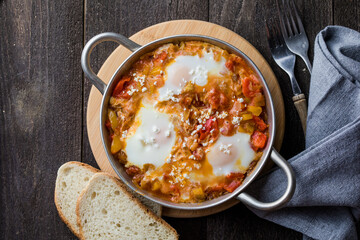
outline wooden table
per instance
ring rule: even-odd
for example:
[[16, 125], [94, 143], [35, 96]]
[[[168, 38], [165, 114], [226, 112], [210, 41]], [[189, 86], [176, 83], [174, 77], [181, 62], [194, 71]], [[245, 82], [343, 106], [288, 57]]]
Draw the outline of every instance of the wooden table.
[[[304, 139], [299, 119], [291, 99], [291, 87], [284, 72], [280, 70], [272, 59], [267, 44], [264, 27], [264, 19], [275, 14], [274, 1], [264, 0], [182, 0], [141, 1], [137, 0], [107, 1], [94, 0], [28, 1], [18, 0], [0, 0], [0, 111], [0, 146], [1, 198], [0, 235], [1, 239], [76, 239], [58, 217], [53, 200], [54, 184], [58, 167], [68, 161], [81, 161], [96, 166], [88, 141], [85, 123], [87, 101], [91, 84], [84, 76], [80, 64], [80, 55], [85, 42], [98, 33], [109, 31], [117, 32], [129, 36], [146, 27], [161, 22], [176, 19], [199, 19], [219, 24], [236, 32], [253, 44], [268, 60], [279, 80], [284, 98], [286, 114], [286, 130], [281, 154], [288, 159], [304, 149]], [[229, 210], [207, 217], [192, 219], [165, 218], [180, 234], [183, 239], [302, 239], [301, 234], [261, 219], [256, 216], [243, 205], [239, 204]], [[333, 24], [347, 26], [360, 31], [360, 0], [296, 0], [297, 5], [310, 41], [310, 59], [313, 55], [313, 44], [316, 34], [327, 25]], [[93, 65], [96, 71], [115, 47], [115, 44], [107, 43], [97, 47], [93, 54]], [[309, 85], [309, 75], [302, 61], [297, 61], [296, 74], [303, 92], [308, 93]]]

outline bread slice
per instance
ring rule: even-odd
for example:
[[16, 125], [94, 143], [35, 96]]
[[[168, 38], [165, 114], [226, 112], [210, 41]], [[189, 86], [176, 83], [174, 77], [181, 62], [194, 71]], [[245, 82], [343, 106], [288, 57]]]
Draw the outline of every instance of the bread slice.
[[144, 207], [139, 201], [127, 191], [124, 185], [115, 178], [106, 173], [97, 173], [91, 179], [89, 183], [80, 196], [78, 200], [76, 210], [78, 223], [80, 227], [80, 239], [86, 240], [97, 239], [178, 239], [178, 234], [174, 229], [163, 220]]
[[159, 217], [161, 217], [162, 211], [162, 206], [159, 204], [148, 199], [137, 193], [125, 185], [126, 189], [134, 196], [144, 205], [148, 208], [156, 215]]
[[76, 207], [77, 200], [83, 190], [89, 182], [90, 178], [99, 171], [89, 165], [79, 162], [67, 162], [61, 166], [58, 170], [55, 189], [55, 204], [61, 218], [75, 235], [79, 237], [79, 228], [77, 224]]

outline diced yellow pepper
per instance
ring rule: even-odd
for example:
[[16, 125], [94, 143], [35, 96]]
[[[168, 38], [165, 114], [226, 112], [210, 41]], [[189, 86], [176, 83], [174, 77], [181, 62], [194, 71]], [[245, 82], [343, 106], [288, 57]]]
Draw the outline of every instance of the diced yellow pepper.
[[248, 105], [247, 110], [250, 111], [253, 115], [258, 116], [261, 114], [262, 110], [262, 108], [260, 107], [253, 106], [249, 106]]
[[238, 127], [238, 132], [246, 133], [247, 131], [241, 126]]
[[203, 200], [205, 199], [205, 195], [201, 187], [197, 188], [196, 188], [192, 190], [192, 194], [194, 197], [195, 198], [199, 200]]
[[161, 183], [159, 181], [155, 181], [152, 185], [152, 190], [155, 191], [160, 190], [161, 186]]
[[254, 132], [255, 128], [255, 123], [253, 122], [247, 122], [243, 124], [243, 129], [248, 133], [252, 134]]
[[111, 147], [111, 153], [114, 154], [121, 150], [121, 149], [123, 146], [123, 145], [120, 139], [120, 136], [116, 135], [114, 135], [112, 140]]
[[161, 68], [159, 67], [155, 67], [151, 70], [150, 75], [151, 75], [155, 76], [160, 74], [161, 70]]
[[249, 120], [253, 118], [252, 114], [247, 113], [242, 115], [242, 120]]
[[109, 110], [108, 115], [109, 120], [111, 124], [111, 127], [114, 131], [118, 125], [118, 119], [116, 114], [113, 110]]

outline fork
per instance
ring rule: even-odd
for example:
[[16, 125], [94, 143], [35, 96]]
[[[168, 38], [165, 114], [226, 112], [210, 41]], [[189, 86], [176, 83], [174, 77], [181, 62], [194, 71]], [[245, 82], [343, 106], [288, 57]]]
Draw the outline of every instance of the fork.
[[301, 91], [294, 74], [294, 69], [296, 57], [287, 47], [278, 25], [279, 24], [275, 24], [273, 19], [269, 19], [268, 21], [265, 21], [265, 25], [267, 34], [267, 37], [272, 56], [275, 61], [289, 76], [293, 93], [294, 95], [292, 98], [295, 106], [299, 115], [304, 133], [306, 133], [307, 106], [305, 95]]
[[282, 0], [282, 7], [283, 11], [281, 11], [280, 6], [278, 0], [276, 0], [277, 7], [280, 20], [280, 25], [282, 34], [284, 38], [286, 44], [290, 51], [301, 57], [305, 63], [311, 75], [312, 67], [310, 61], [307, 54], [309, 46], [309, 42], [305, 31], [300, 17], [297, 10], [296, 6], [293, 0]]

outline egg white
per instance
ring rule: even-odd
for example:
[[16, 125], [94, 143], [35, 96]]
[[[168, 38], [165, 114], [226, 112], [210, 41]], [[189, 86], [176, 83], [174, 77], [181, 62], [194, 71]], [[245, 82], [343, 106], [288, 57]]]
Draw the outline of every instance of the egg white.
[[202, 56], [200, 59], [199, 55], [191, 56], [179, 56], [175, 58], [173, 63], [168, 66], [165, 71], [166, 75], [165, 85], [159, 89], [159, 100], [162, 101], [169, 100], [175, 94], [180, 94], [185, 85], [189, 82], [191, 82], [199, 86], [205, 86], [208, 82], [208, 75], [220, 75], [220, 72], [226, 71], [225, 62], [227, 61], [222, 57], [220, 61], [214, 61], [214, 55], [212, 51], [208, 52], [204, 51]]
[[245, 133], [237, 133], [232, 136], [226, 136], [220, 135], [218, 139], [215, 143], [210, 149], [207, 155], [207, 160], [211, 165], [213, 169], [213, 173], [217, 176], [226, 175], [233, 172], [245, 171], [255, 156], [255, 152], [250, 145], [250, 135]]
[[175, 142], [175, 134], [172, 123], [170, 122], [169, 115], [164, 113], [161, 113], [156, 110], [150, 105], [144, 105], [139, 111], [135, 119], [135, 124], [130, 128], [125, 140], [126, 142], [126, 146], [125, 150], [127, 157], [128, 165], [135, 165], [142, 169], [144, 164], [153, 164], [156, 168], [162, 166], [171, 153], [171, 150]]

